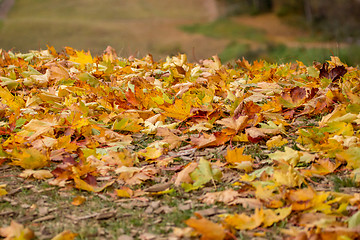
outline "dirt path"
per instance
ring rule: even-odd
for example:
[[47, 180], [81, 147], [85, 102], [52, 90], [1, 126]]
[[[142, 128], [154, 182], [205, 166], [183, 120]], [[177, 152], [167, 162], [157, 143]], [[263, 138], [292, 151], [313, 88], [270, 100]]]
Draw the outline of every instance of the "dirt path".
[[233, 17], [234, 21], [240, 24], [264, 30], [266, 34], [269, 41], [276, 43], [283, 44], [289, 47], [295, 47], [318, 48], [322, 48], [339, 47], [339, 43], [335, 42], [316, 42], [300, 41], [299, 39], [303, 38], [305, 39], [309, 37], [310, 33], [295, 27], [293, 27], [287, 24], [274, 14], [270, 13], [254, 16], [239, 16]]
[[15, 0], [5, 0], [0, 3], [0, 19], [2, 19], [6, 18], [7, 15], [10, 10], [15, 2]]

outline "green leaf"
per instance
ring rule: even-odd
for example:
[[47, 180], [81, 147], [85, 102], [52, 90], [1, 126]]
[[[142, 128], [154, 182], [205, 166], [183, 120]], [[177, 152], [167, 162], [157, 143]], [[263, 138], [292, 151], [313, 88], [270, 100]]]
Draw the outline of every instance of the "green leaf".
[[199, 189], [201, 186], [194, 186], [193, 184], [187, 183], [182, 183], [181, 185], [185, 192], [188, 192]]
[[348, 219], [348, 226], [349, 228], [353, 228], [359, 225], [360, 223], [360, 211], [357, 212]]
[[19, 84], [17, 81], [6, 77], [0, 77], [0, 82], [1, 80], [0, 85], [2, 86], [6, 86], [9, 90], [13, 90], [16, 89]]
[[273, 160], [283, 160], [287, 162], [293, 166], [297, 166], [295, 165], [299, 162], [300, 158], [302, 155], [301, 153], [288, 147], [285, 147], [285, 152], [277, 151], [274, 153], [268, 154], [269, 157]]
[[220, 180], [220, 179], [222, 175], [221, 170], [212, 168], [212, 167], [209, 161], [208, 161], [203, 158], [201, 158], [198, 166], [190, 175], [191, 178], [194, 182], [193, 187], [198, 187], [202, 186], [208, 182], [212, 180]]
[[92, 87], [97, 87], [99, 84], [99, 80], [95, 78], [95, 77], [88, 73], [83, 73], [78, 76], [78, 77], [81, 81], [85, 81], [86, 82]]

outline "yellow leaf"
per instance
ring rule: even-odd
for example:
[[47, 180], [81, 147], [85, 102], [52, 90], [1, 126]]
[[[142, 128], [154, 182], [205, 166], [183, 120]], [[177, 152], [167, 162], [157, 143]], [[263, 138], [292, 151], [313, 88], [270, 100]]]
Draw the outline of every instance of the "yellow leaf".
[[117, 196], [127, 198], [131, 198], [129, 197], [133, 196], [133, 192], [130, 188], [126, 187], [122, 187], [121, 189], [117, 189], [115, 190], [117, 195]]
[[166, 116], [181, 120], [183, 120], [190, 116], [191, 105], [186, 103], [182, 100], [180, 99], [176, 99], [174, 104], [170, 105], [171, 106], [166, 107], [163, 105], [159, 107], [165, 111], [163, 114]]
[[21, 151], [20, 152], [15, 150], [11, 154], [15, 159], [11, 164], [16, 165], [20, 166], [25, 169], [36, 169], [44, 167], [48, 165], [49, 163], [49, 156], [45, 155], [40, 151], [34, 148], [30, 148], [26, 149], [21, 149]]
[[264, 210], [264, 220], [263, 225], [264, 227], [268, 227], [275, 223], [284, 219], [292, 212], [292, 207], [290, 206], [291, 207], [287, 207], [274, 210], [268, 209]]
[[240, 148], [236, 148], [233, 150], [228, 149], [227, 151], [227, 155], [225, 157], [226, 161], [232, 164], [246, 162], [246, 161], [251, 162], [255, 161], [254, 160], [250, 155], [243, 155], [244, 147]]
[[289, 187], [293, 187], [300, 186], [304, 181], [304, 179], [302, 175], [294, 168], [290, 165], [285, 162], [280, 162], [279, 166], [275, 169], [273, 174], [273, 178], [276, 183], [280, 185], [284, 185]]
[[138, 152], [139, 155], [145, 157], [146, 160], [159, 158], [163, 153], [163, 150], [160, 148], [158, 148], [150, 146]]
[[6, 195], [7, 193], [8, 192], [4, 189], [6, 186], [7, 185], [3, 184], [1, 185], [0, 186], [0, 196]]
[[234, 136], [232, 139], [233, 142], [247, 142], [249, 141], [247, 135], [248, 134], [242, 133], [239, 134]]
[[280, 147], [286, 144], [287, 143], [288, 143], [287, 139], [284, 139], [280, 136], [282, 135], [279, 135], [275, 136], [270, 139], [266, 142], [266, 144], [269, 150], [270, 149], [276, 147]]
[[348, 167], [354, 169], [360, 168], [360, 147], [353, 147], [351, 148], [346, 150], [340, 153], [336, 154], [336, 158], [341, 161], [346, 162]]
[[70, 56], [69, 62], [70, 61], [81, 64], [80, 65], [82, 69], [83, 68], [88, 64], [93, 63], [93, 60], [91, 55], [90, 52], [85, 53], [84, 51], [77, 51], [75, 50], [76, 55]]
[[13, 96], [7, 88], [5, 86], [4, 88], [0, 86], [0, 94], [1, 102], [6, 105], [13, 111], [17, 113], [19, 113], [21, 108], [24, 107], [25, 103], [23, 99], [17, 96]]
[[263, 223], [264, 219], [264, 212], [262, 208], [261, 209], [257, 208], [256, 210], [255, 208], [255, 212], [253, 215], [249, 216], [245, 214], [240, 214], [230, 215], [225, 218], [225, 222], [231, 226], [234, 227], [239, 230], [250, 230], [254, 229], [258, 227]]
[[269, 154], [269, 157], [273, 160], [285, 161], [291, 165], [292, 166], [297, 166], [295, 165], [299, 162], [300, 158], [302, 155], [301, 153], [288, 147], [285, 147], [285, 152], [279, 151], [277, 151], [274, 153]]

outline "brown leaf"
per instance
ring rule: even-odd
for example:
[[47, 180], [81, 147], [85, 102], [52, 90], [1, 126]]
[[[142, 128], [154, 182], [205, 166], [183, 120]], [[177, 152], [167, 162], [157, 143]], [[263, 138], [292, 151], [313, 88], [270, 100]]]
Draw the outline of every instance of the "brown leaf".
[[183, 170], [179, 172], [175, 181], [174, 185], [176, 186], [180, 186], [182, 182], [183, 183], [192, 183], [192, 180], [189, 174], [195, 170], [197, 168], [198, 164], [197, 162], [192, 162], [186, 166]]
[[337, 66], [329, 70], [329, 63], [327, 62], [325, 62], [320, 70], [319, 78], [327, 78], [332, 80], [332, 82], [334, 82], [339, 79], [347, 73], [347, 72], [346, 68], [342, 65], [341, 66]]

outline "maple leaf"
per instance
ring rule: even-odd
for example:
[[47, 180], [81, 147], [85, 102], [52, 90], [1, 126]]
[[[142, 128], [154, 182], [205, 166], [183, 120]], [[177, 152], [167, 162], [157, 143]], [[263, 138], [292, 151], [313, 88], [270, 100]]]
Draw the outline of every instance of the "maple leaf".
[[346, 162], [348, 167], [354, 169], [360, 168], [360, 147], [353, 147], [355, 148], [348, 149], [340, 153], [336, 154], [336, 158], [341, 161]]
[[4, 237], [5, 239], [3, 240], [14, 240], [12, 239], [30, 240], [36, 237], [35, 236], [33, 232], [33, 231], [28, 228], [24, 228], [24, 226], [20, 224], [13, 220], [12, 220], [10, 224], [10, 226], [0, 228], [0, 236]]
[[217, 140], [215, 135], [213, 134], [210, 135], [205, 133], [201, 133], [199, 137], [191, 136], [190, 139], [193, 144], [198, 148], [202, 148], [214, 145], [216, 144], [216, 140]]
[[115, 172], [121, 175], [119, 175], [119, 179], [123, 180], [124, 181], [129, 185], [133, 185], [140, 184], [144, 181], [151, 179], [159, 172], [159, 170], [153, 167], [149, 166], [143, 167], [143, 168], [129, 167], [122, 166], [122, 167], [116, 169]]
[[75, 50], [75, 51], [70, 57], [69, 61], [71, 61], [80, 64], [80, 67], [84, 70], [86, 65], [91, 63], [92, 65], [93, 61], [92, 57], [90, 53], [90, 52], [85, 53], [84, 51], [79, 51]]
[[278, 136], [275, 136], [270, 139], [266, 142], [266, 145], [268, 148], [269, 149], [277, 147], [280, 147], [288, 143], [288, 140], [287, 139], [283, 139], [281, 135], [276, 135]]
[[122, 118], [121, 120], [116, 120], [113, 125], [112, 129], [114, 130], [127, 131], [134, 132], [138, 132], [144, 128], [143, 126], [139, 125], [139, 124], [141, 121], [133, 119]]
[[28, 136], [28, 139], [29, 141], [33, 141], [39, 136], [47, 133], [52, 134], [55, 126], [58, 124], [56, 120], [42, 120], [32, 119], [30, 122], [23, 126], [23, 130], [18, 133], [20, 135], [24, 136]]
[[157, 129], [157, 131], [156, 135], [164, 137], [163, 141], [169, 144], [168, 149], [171, 150], [176, 148], [179, 147], [184, 140], [187, 139], [187, 136], [180, 136], [180, 137], [174, 134], [170, 129], [162, 127], [161, 127]]
[[285, 162], [279, 162], [279, 163], [278, 167], [274, 169], [273, 178], [276, 183], [281, 185], [285, 185], [289, 187], [293, 187], [300, 186], [305, 181], [303, 176], [292, 166], [289, 164]]
[[272, 160], [281, 160], [285, 161], [291, 165], [292, 167], [296, 166], [298, 162], [299, 162], [302, 155], [301, 153], [288, 147], [285, 147], [285, 152], [277, 151], [268, 155]]
[[200, 187], [210, 181], [219, 181], [222, 176], [222, 174], [220, 170], [211, 166], [210, 162], [204, 159], [205, 158], [200, 158], [199, 163], [196, 169], [191, 173], [190, 174], [191, 179], [194, 181], [193, 186], [196, 187]]
[[187, 103], [180, 99], [176, 99], [174, 103], [175, 104], [173, 104], [169, 106], [163, 105], [159, 107], [165, 111], [162, 113], [164, 116], [171, 117], [176, 119], [183, 120], [190, 116], [191, 110], [191, 105]]
[[196, 162], [192, 162], [190, 163], [184, 167], [184, 169], [180, 171], [177, 175], [174, 185], [176, 186], [180, 186], [182, 182], [183, 183], [192, 183], [193, 181], [190, 176], [190, 173], [194, 171], [198, 165], [198, 163]]
[[163, 149], [158, 146], [149, 146], [144, 149], [139, 151], [138, 154], [139, 155], [145, 157], [146, 160], [153, 160], [159, 158], [163, 153]]
[[263, 223], [264, 219], [264, 211], [261, 207], [261, 209], [257, 208], [254, 214], [249, 216], [245, 214], [240, 214], [230, 215], [226, 217], [224, 221], [229, 225], [237, 229], [242, 230], [250, 230], [254, 229], [258, 227]]
[[193, 218], [188, 219], [184, 222], [190, 227], [194, 228], [197, 233], [201, 234], [201, 240], [222, 240], [225, 238], [226, 234], [224, 227], [219, 224], [214, 223], [204, 218], [197, 219]]
[[330, 173], [332, 173], [341, 165], [341, 161], [332, 162], [330, 159], [326, 158], [328, 159], [319, 159], [314, 163], [312, 164], [310, 169], [303, 170], [300, 172], [306, 176], [319, 175], [326, 175]]
[[232, 117], [228, 118], [224, 118], [220, 120], [217, 120], [216, 123], [222, 125], [235, 131], [235, 134], [239, 131], [244, 129], [245, 128], [247, 124], [248, 116], [241, 116], [236, 119]]
[[312, 207], [314, 203], [313, 200], [316, 196], [317, 193], [311, 188], [305, 188], [301, 189], [292, 189], [287, 193], [287, 197], [290, 201], [292, 205], [292, 209], [296, 211], [303, 210], [307, 209]]
[[252, 162], [255, 160], [249, 155], [243, 155], [244, 147], [241, 148], [236, 148], [232, 150], [228, 149], [227, 151], [227, 155], [225, 157], [226, 161], [233, 164], [245, 162]]
[[1, 101], [2, 103], [7, 105], [13, 111], [17, 114], [19, 114], [20, 110], [25, 104], [24, 100], [21, 98], [17, 96], [12, 95], [8, 89], [6, 88], [0, 87], [0, 93]]
[[15, 150], [10, 154], [15, 158], [12, 162], [13, 165], [17, 165], [20, 166], [25, 169], [35, 169], [44, 167], [48, 165], [49, 163], [49, 156], [44, 154], [43, 152], [38, 150], [34, 148], [28, 148], [26, 149], [21, 149], [20, 151], [16, 150]]
[[267, 209], [264, 210], [264, 220], [263, 225], [264, 227], [268, 227], [274, 224], [275, 223], [280, 221], [284, 219], [289, 216], [292, 211], [292, 207], [290, 206], [291, 207], [280, 208], [275, 210]]
[[347, 72], [346, 68], [343, 65], [334, 67], [330, 71], [329, 67], [329, 63], [327, 62], [325, 62], [320, 70], [319, 78], [327, 78], [331, 80], [333, 82], [345, 75]]

